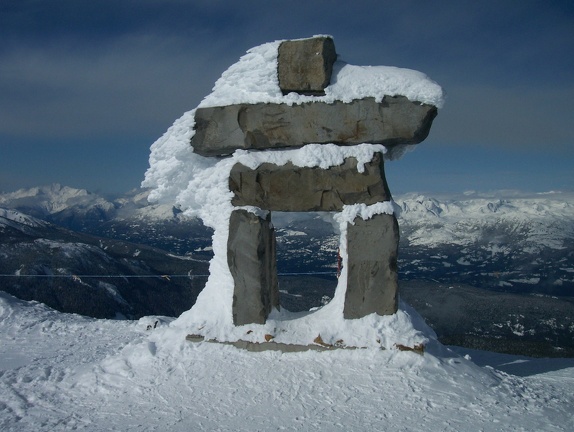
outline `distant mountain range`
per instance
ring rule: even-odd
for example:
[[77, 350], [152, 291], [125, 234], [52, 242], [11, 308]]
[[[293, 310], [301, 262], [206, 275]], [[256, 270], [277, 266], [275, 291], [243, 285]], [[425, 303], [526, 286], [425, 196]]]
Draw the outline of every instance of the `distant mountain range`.
[[[57, 184], [0, 194], [0, 275], [35, 275], [39, 277], [0, 277], [0, 288], [22, 298], [42, 301], [57, 309], [101, 317], [119, 315], [134, 317], [157, 314], [177, 315], [190, 307], [204, 283], [211, 251], [211, 232], [198, 220], [185, 218], [175, 206], [148, 204], [146, 190], [136, 190], [114, 199]], [[489, 195], [469, 194], [454, 198], [434, 198], [415, 194], [395, 197], [401, 233], [399, 264], [404, 296], [428, 319], [433, 316], [436, 331], [451, 339], [476, 338], [476, 329], [471, 327], [448, 333], [448, 314], [437, 322], [436, 313], [444, 299], [433, 290], [442, 285], [447, 295], [454, 295], [451, 286], [475, 291], [485, 298], [476, 304], [486, 305], [491, 295], [494, 302], [504, 292], [505, 303], [523, 304], [525, 294], [529, 302], [557, 295], [571, 314], [562, 311], [554, 328], [537, 326], [537, 336], [557, 341], [574, 335], [574, 306], [568, 297], [574, 296], [574, 194], [558, 193], [525, 195], [513, 192], [499, 192]], [[332, 295], [336, 281], [338, 238], [327, 218], [319, 213], [301, 214], [275, 213], [274, 218], [278, 240], [278, 269], [281, 274], [282, 303], [290, 310], [305, 310], [319, 305]], [[527, 338], [529, 329], [521, 336], [496, 330], [504, 316], [491, 325], [490, 338]], [[63, 275], [102, 275], [75, 279]], [[550, 301], [538, 302], [551, 313]], [[180, 275], [166, 280], [165, 274]], [[184, 278], [187, 273], [198, 276]], [[107, 276], [126, 275], [122, 278]], [[58, 275], [53, 278], [39, 276]]]
[[400, 222], [404, 242], [401, 251], [401, 267], [405, 277], [415, 279], [423, 271], [426, 278], [435, 279], [445, 282], [460, 282], [484, 288], [510, 292], [525, 292], [574, 296], [574, 198], [572, 194], [553, 193], [526, 197], [512, 196], [492, 198], [469, 197], [464, 200], [441, 201], [431, 198], [419, 196], [406, 197], [399, 201], [402, 211]]
[[[70, 230], [12, 209], [0, 208], [0, 289], [25, 300], [40, 301], [60, 311], [77, 313], [100, 318], [138, 318], [145, 315], [161, 315], [176, 316], [191, 307], [205, 282], [209, 264], [205, 258], [188, 256], [181, 257], [151, 246], [110, 238], [98, 237]], [[70, 213], [70, 208], [64, 208], [59, 213]], [[46, 202], [48, 209], [57, 209]]]
[[[397, 205], [400, 209], [399, 222], [401, 236], [399, 254], [400, 277], [404, 280], [433, 280], [443, 283], [462, 283], [492, 290], [517, 293], [535, 293], [565, 296], [574, 296], [574, 195], [555, 193], [528, 197], [485, 197], [470, 196], [459, 199], [440, 200], [420, 195], [409, 195], [396, 198]], [[311, 266], [324, 270], [334, 267], [338, 241], [331, 228], [320, 216], [297, 218], [282, 215], [275, 224], [278, 228], [279, 256], [285, 246], [298, 254], [283, 253], [280, 263], [284, 269], [310, 270]]]

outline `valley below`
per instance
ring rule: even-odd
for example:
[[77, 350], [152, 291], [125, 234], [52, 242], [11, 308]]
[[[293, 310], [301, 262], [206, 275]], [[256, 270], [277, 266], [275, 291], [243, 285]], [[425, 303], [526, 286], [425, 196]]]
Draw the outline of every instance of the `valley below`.
[[[444, 344], [498, 352], [543, 357], [574, 357], [574, 200], [570, 195], [522, 197], [476, 197], [449, 201], [413, 195], [396, 199], [401, 236], [399, 255], [400, 297], [423, 316]], [[148, 204], [145, 191], [134, 192], [112, 202], [82, 190], [54, 186], [0, 195], [0, 289], [22, 299], [40, 301], [57, 310], [101, 318], [138, 318], [151, 315], [177, 316], [191, 307], [207, 279], [212, 231], [195, 219], [186, 218], [172, 205]], [[324, 305], [332, 298], [337, 280], [339, 238], [331, 223], [329, 214], [297, 214], [279, 213], [272, 216], [277, 236], [278, 267], [282, 307], [293, 312], [304, 311]]]

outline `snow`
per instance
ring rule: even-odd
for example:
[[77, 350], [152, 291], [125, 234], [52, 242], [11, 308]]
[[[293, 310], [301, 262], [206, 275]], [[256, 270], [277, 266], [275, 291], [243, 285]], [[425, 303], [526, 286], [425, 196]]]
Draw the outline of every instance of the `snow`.
[[61, 185], [56, 183], [48, 186], [38, 187], [27, 189], [21, 189], [12, 193], [0, 194], [0, 206], [11, 207], [21, 206], [22, 207], [31, 207], [44, 214], [54, 214], [62, 211], [72, 206], [90, 206], [99, 208], [108, 211], [114, 208], [113, 204], [102, 198], [94, 195], [83, 189], [76, 189]]
[[539, 283], [540, 282], [540, 278], [538, 277], [532, 277], [532, 278], [525, 279], [527, 278], [517, 279], [511, 279], [509, 280], [510, 282], [528, 284], [533, 284], [535, 285]]
[[281, 103], [290, 105], [308, 102], [318, 102], [331, 103], [335, 101], [351, 102], [352, 100], [371, 97], [380, 102], [384, 96], [404, 96], [411, 100], [432, 105], [441, 108], [444, 103], [444, 95], [441, 87], [421, 72], [408, 69], [385, 66], [353, 66], [339, 60], [335, 62], [330, 85], [325, 90], [325, 96], [305, 96], [293, 92], [283, 96], [279, 86], [277, 74], [277, 53], [279, 45], [282, 41], [276, 41], [252, 48], [234, 64], [226, 70], [216, 82], [212, 92], [199, 104], [201, 108], [236, 104]]
[[285, 236], [292, 237], [303, 236], [307, 236], [307, 233], [299, 231], [289, 230], [281, 229], [281, 231]]
[[22, 225], [26, 227], [30, 227], [34, 228], [47, 226], [47, 223], [41, 220], [37, 219], [33, 217], [19, 212], [15, 210], [0, 208], [0, 226], [4, 225], [16, 228], [17, 229], [23, 229]]
[[[431, 247], [442, 244], [451, 244], [463, 246], [475, 245], [486, 237], [489, 241], [484, 247], [493, 254], [509, 254], [509, 249], [506, 240], [510, 235], [522, 239], [518, 249], [535, 254], [543, 248], [561, 250], [567, 247], [567, 239], [574, 236], [574, 197], [569, 193], [538, 194], [534, 196], [521, 196], [517, 191], [500, 191], [486, 196], [470, 196], [476, 193], [467, 193], [465, 199], [459, 200], [451, 198], [444, 200], [413, 194], [396, 197], [396, 203], [401, 210], [395, 213], [400, 216], [399, 221], [402, 227], [410, 226], [417, 227], [409, 236], [409, 243], [414, 246], [424, 246]], [[488, 234], [496, 231], [496, 235]]]
[[7, 432], [84, 430], [89, 431], [232, 431], [307, 430], [324, 431], [347, 430], [457, 431], [466, 430], [499, 431], [571, 431], [574, 427], [571, 410], [574, 400], [574, 359], [535, 359], [459, 349], [454, 350], [432, 343], [424, 355], [396, 350], [367, 349], [283, 354], [278, 352], [253, 353], [218, 344], [189, 342], [185, 340], [186, 332], [169, 319], [161, 317], [146, 317], [136, 321], [99, 320], [56, 312], [36, 302], [25, 302], [0, 292], [0, 429]]

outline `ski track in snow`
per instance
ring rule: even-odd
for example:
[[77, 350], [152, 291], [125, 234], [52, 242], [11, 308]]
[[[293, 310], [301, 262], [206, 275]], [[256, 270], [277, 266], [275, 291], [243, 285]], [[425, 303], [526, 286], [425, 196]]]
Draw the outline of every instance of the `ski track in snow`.
[[[0, 431], [39, 431], [76, 430], [99, 431], [199, 431], [336, 430], [457, 431], [466, 430], [499, 431], [573, 431], [571, 408], [574, 404], [574, 360], [531, 360], [549, 372], [520, 376], [477, 365], [438, 344], [423, 356], [408, 352], [368, 350], [283, 354], [275, 352], [252, 353], [221, 345], [185, 342], [185, 331], [163, 324], [153, 331], [145, 329], [158, 318], [147, 317], [137, 321], [98, 320], [56, 312], [36, 302], [23, 302], [0, 292]], [[508, 360], [513, 367], [532, 364], [527, 360]], [[488, 359], [495, 360], [496, 354], [482, 353]]]

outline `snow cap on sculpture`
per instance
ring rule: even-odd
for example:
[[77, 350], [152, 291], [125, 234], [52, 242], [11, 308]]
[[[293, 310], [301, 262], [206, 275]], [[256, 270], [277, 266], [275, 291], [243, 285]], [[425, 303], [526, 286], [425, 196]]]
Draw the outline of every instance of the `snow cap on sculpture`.
[[[329, 37], [317, 37], [309, 39], [282, 42], [278, 47], [277, 70], [273, 83], [277, 85], [277, 94], [261, 94], [246, 98], [246, 102], [241, 102], [220, 106], [212, 106], [210, 102], [202, 103], [195, 113], [195, 134], [191, 141], [195, 152], [204, 156], [219, 156], [231, 154], [237, 149], [252, 150], [286, 148], [296, 148], [313, 143], [324, 144], [331, 143], [343, 146], [350, 146], [365, 143], [382, 144], [389, 148], [391, 154], [400, 154], [396, 147], [419, 143], [427, 137], [433, 120], [437, 113], [437, 105], [442, 104], [442, 93], [439, 87], [423, 75], [406, 70], [400, 86], [383, 85], [394, 80], [397, 71], [391, 68], [374, 68], [360, 69], [338, 62], [335, 69], [337, 76], [332, 80], [331, 74], [336, 56], [333, 40]], [[441, 95], [426, 94], [416, 95], [413, 88], [432, 86], [437, 86], [436, 93]], [[350, 91], [342, 93], [340, 87], [350, 87]], [[260, 83], [261, 88], [268, 88], [270, 83]], [[266, 73], [256, 77], [271, 79]], [[246, 84], [238, 83], [238, 87], [245, 88]], [[399, 90], [406, 90], [407, 95], [401, 94]], [[254, 82], [247, 87], [257, 87]], [[334, 81], [332, 86], [326, 85]]]

